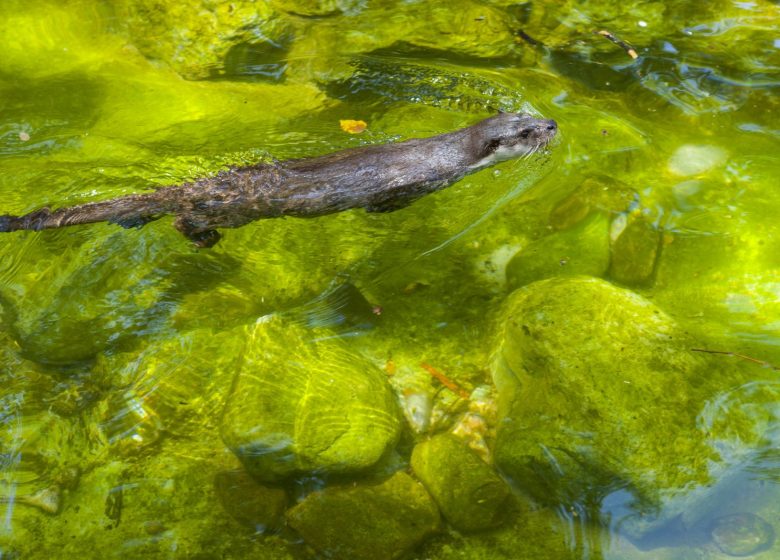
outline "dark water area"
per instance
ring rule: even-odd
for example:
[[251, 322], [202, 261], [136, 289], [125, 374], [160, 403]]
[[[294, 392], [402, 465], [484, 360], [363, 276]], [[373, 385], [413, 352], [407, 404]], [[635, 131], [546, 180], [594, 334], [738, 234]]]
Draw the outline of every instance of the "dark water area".
[[[780, 5], [771, 1], [641, 1], [416, 2], [340, 0], [6, 1], [0, 7], [0, 213], [13, 215], [107, 199], [213, 175], [228, 167], [317, 156], [346, 148], [426, 137], [468, 126], [499, 111], [526, 112], [558, 122], [559, 134], [544, 151], [480, 171], [395, 213], [352, 211], [311, 219], [270, 219], [227, 231], [212, 249], [197, 249], [173, 228], [170, 216], [129, 231], [110, 224], [0, 234], [0, 559], [130, 558], [658, 560], [780, 558], [780, 456], [780, 116]], [[345, 120], [365, 121], [366, 131], [351, 134]]]

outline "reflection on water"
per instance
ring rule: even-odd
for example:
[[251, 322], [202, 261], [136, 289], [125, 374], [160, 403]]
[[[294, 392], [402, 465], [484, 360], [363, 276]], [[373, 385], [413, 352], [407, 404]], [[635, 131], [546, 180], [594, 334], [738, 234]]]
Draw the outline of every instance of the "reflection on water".
[[[182, 240], [166, 218], [128, 232], [106, 224], [0, 236], [0, 557], [309, 558], [374, 557], [650, 560], [772, 558], [779, 555], [777, 368], [780, 363], [780, 241], [777, 143], [780, 73], [777, 2], [691, 1], [620, 3], [611, 0], [510, 2], [210, 2], [8, 0], [0, 10], [0, 214], [76, 204], [193, 180], [228, 166], [318, 155], [340, 149], [430, 135], [468, 125], [496, 110], [535, 112], [559, 122], [560, 136], [547, 154], [482, 171], [397, 213], [350, 212], [311, 220], [267, 220], [229, 231], [218, 248], [199, 252]], [[369, 130], [350, 136], [338, 127], [339, 119], [363, 119]]]

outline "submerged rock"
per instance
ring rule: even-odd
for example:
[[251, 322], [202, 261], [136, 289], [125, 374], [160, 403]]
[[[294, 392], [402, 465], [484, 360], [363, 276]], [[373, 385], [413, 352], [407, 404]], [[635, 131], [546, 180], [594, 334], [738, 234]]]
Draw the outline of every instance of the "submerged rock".
[[671, 174], [679, 176], [691, 176], [705, 173], [718, 166], [723, 164], [727, 158], [727, 152], [723, 149], [717, 146], [707, 145], [691, 145], [687, 144], [679, 147], [671, 157], [668, 164], [668, 169]]
[[97, 418], [99, 431], [116, 453], [127, 453], [134, 456], [142, 449], [158, 443], [164, 434], [170, 436], [185, 436], [203, 429], [216, 431], [221, 413], [234, 375], [237, 358], [243, 345], [244, 330], [240, 327], [215, 333], [210, 329], [198, 329], [186, 332], [181, 331], [175, 336], [153, 342], [140, 351], [101, 356], [93, 372], [94, 377], [110, 388], [97, 406]]
[[231, 48], [242, 43], [264, 43], [275, 44], [289, 32], [289, 25], [279, 19], [271, 3], [240, 0], [228, 3], [215, 2], [208, 0], [194, 0], [183, 2], [161, 2], [154, 0], [120, 0], [114, 7], [124, 28], [134, 45], [150, 59], [166, 62], [184, 77], [191, 79], [204, 78], [218, 73]]
[[511, 259], [506, 268], [507, 285], [511, 289], [523, 286], [531, 282], [554, 276], [585, 275], [600, 276], [605, 273], [609, 265], [609, 223], [606, 215], [600, 212], [594, 212], [590, 217], [570, 229], [553, 233], [531, 243]]
[[282, 527], [287, 500], [286, 494], [284, 490], [259, 484], [243, 471], [227, 471], [218, 473], [215, 477], [214, 482], [216, 493], [224, 509], [239, 523], [261, 533], [278, 530]]
[[401, 556], [439, 528], [440, 524], [439, 510], [422, 485], [403, 472], [399, 472], [381, 484], [340, 487], [332, 487], [311, 494], [287, 513], [288, 524], [299, 533], [306, 542], [328, 557], [358, 560], [390, 560]]
[[449, 435], [439, 435], [417, 445], [412, 453], [411, 464], [414, 472], [434, 498], [446, 520], [459, 530], [474, 531], [485, 529], [499, 525], [505, 517], [511, 500], [511, 495], [508, 487], [492, 468], [483, 461], [463, 442]]
[[328, 331], [306, 328], [281, 316], [267, 316], [250, 328], [244, 353], [222, 421], [222, 436], [225, 443], [239, 458], [251, 474], [259, 480], [275, 481], [292, 475], [308, 473], [339, 474], [361, 471], [373, 465], [395, 445], [400, 431], [400, 421], [395, 398], [384, 373], [366, 359], [349, 351], [344, 343]]
[[549, 217], [549, 225], [556, 230], [563, 230], [570, 229], [596, 211], [611, 215], [619, 214], [627, 211], [638, 200], [638, 194], [627, 185], [610, 176], [592, 175], [583, 180], [581, 184], [572, 192], [560, 201], [551, 211]]
[[644, 284], [652, 280], [660, 245], [660, 232], [644, 219], [637, 217], [632, 219], [612, 243], [611, 248], [611, 260], [609, 273], [611, 278], [620, 283], [630, 285]]
[[775, 537], [774, 528], [766, 521], [753, 513], [740, 513], [726, 516], [717, 519], [712, 526], [710, 534], [714, 544], [723, 552], [731, 556], [742, 557], [757, 554], [769, 548], [774, 543]]
[[[172, 247], [172, 235], [151, 245], [142, 240], [153, 231], [114, 231], [108, 237], [96, 236], [75, 249], [69, 249], [48, 259], [25, 264], [16, 278], [14, 298], [9, 298], [14, 308], [13, 329], [24, 356], [43, 363], [64, 364], [92, 359], [98, 352], [162, 329], [168, 319], [172, 303], [191, 291], [204, 290], [218, 281], [224, 273], [237, 267], [239, 262], [214, 254], [193, 254], [184, 246]], [[79, 230], [56, 232], [65, 236], [79, 236]], [[25, 274], [35, 274], [36, 281], [32, 283], [25, 281]]]
[[[774, 451], [780, 441], [780, 411], [776, 405], [780, 396], [780, 383], [769, 370], [764, 380], [759, 369], [750, 367], [742, 377], [737, 369], [729, 373], [733, 381], [738, 383], [741, 376], [743, 384], [717, 393], [704, 404], [697, 417], [697, 426], [718, 459], [709, 462], [710, 479], [705, 483], [660, 489], [658, 502], [651, 508], [636, 508], [630, 495], [616, 496], [609, 500], [609, 514], [622, 533], [643, 550], [659, 550], [685, 542], [700, 545], [712, 544], [720, 534], [722, 549], [729, 543], [746, 542], [736, 537], [739, 532], [756, 535], [760, 525], [757, 521], [753, 531], [745, 520], [751, 518], [775, 519], [780, 498], [780, 485], [766, 483], [774, 478], [777, 468]], [[758, 539], [768, 547], [773, 546], [772, 539]], [[723, 527], [715, 533], [715, 527]]]
[[547, 502], [572, 502], [626, 487], [641, 499], [653, 501], [663, 489], [709, 481], [708, 462], [718, 456], [706, 445], [704, 434], [697, 429], [697, 415], [705, 398], [721, 378], [705, 357], [689, 352], [696, 345], [657, 306], [635, 294], [595, 278], [577, 277], [539, 281], [515, 292], [508, 298], [494, 366], [494, 377], [499, 393], [499, 426], [495, 451], [496, 465], [533, 496]]

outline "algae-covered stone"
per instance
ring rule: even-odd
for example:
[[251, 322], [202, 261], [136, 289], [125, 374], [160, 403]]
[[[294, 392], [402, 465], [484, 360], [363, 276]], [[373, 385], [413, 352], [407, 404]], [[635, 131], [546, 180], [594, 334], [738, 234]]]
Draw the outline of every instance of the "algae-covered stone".
[[[352, 72], [349, 57], [400, 45], [412, 45], [419, 50], [428, 50], [441, 56], [443, 52], [450, 56], [462, 55], [483, 58], [499, 57], [519, 53], [503, 12], [482, 2], [464, 0], [459, 2], [457, 11], [448, 6], [433, 2], [407, 2], [395, 3], [392, 9], [393, 26], [388, 26], [388, 12], [384, 9], [367, 9], [354, 14], [349, 13], [325, 20], [308, 20], [304, 28], [299, 29], [289, 53], [288, 75], [297, 80], [315, 80], [321, 82], [331, 82], [348, 78]], [[316, 57], [309, 56], [311, 52], [318, 52]]]
[[[66, 363], [92, 359], [99, 351], [162, 329], [174, 302], [190, 291], [203, 290], [214, 284], [225, 272], [238, 266], [237, 261], [212, 253], [194, 254], [174, 236], [174, 232], [160, 239], [152, 228], [147, 231], [114, 231], [109, 237], [97, 235], [80, 246], [71, 243], [80, 231], [56, 232], [69, 240], [60, 254], [23, 265], [14, 279], [13, 308], [13, 328], [24, 355], [43, 363]], [[56, 238], [42, 243], [58, 244]], [[116, 228], [109, 225], [94, 228]]]
[[248, 42], [255, 43], [266, 41], [272, 44], [282, 39], [289, 30], [285, 22], [277, 17], [271, 3], [242, 0], [227, 3], [210, 0], [193, 0], [182, 2], [162, 2], [155, 0], [121, 0], [113, 7], [119, 16], [116, 20], [123, 24], [134, 45], [150, 58], [166, 62], [187, 78], [202, 78], [218, 73], [226, 55], [233, 46]]
[[624, 212], [637, 200], [638, 194], [627, 185], [610, 176], [592, 175], [583, 180], [574, 191], [560, 201], [551, 211], [549, 217], [549, 225], [557, 230], [565, 230], [571, 228], [588, 217], [595, 211], [601, 211], [608, 214], [616, 214]]
[[266, 316], [249, 329], [243, 356], [222, 421], [222, 436], [225, 443], [241, 460], [252, 475], [261, 480], [277, 480], [290, 475], [314, 472], [325, 474], [346, 473], [364, 470], [378, 461], [397, 441], [400, 425], [396, 402], [384, 373], [366, 359], [350, 351], [343, 342], [325, 330], [311, 330], [280, 316]]
[[365, 7], [365, 3], [360, 0], [272, 0], [272, 4], [282, 11], [305, 16], [320, 16], [349, 11], [350, 12], [360, 11], [360, 9]]
[[611, 251], [611, 260], [609, 273], [612, 279], [624, 284], [633, 285], [646, 283], [652, 279], [660, 242], [660, 232], [644, 219], [638, 217], [631, 220], [616, 239], [612, 242]]
[[[658, 502], [650, 508], [636, 507], [631, 496], [625, 495], [611, 501], [607, 510], [622, 533], [643, 549], [657, 549], [672, 546], [684, 535], [692, 541], [719, 537], [723, 546], [744, 546], [753, 538], [757, 546], [766, 547], [773, 539], [759, 538], [762, 533], [760, 519], [775, 520], [780, 500], [780, 485], [766, 485], [765, 477], [772, 477], [777, 467], [772, 457], [780, 441], [780, 409], [776, 406], [780, 396], [780, 384], [772, 371], [750, 366], [744, 372], [734, 369], [729, 375], [732, 385], [714, 395], [702, 407], [697, 418], [697, 427], [705, 436], [706, 443], [719, 458], [709, 464], [710, 479], [704, 483], [660, 489]], [[747, 523], [752, 518], [756, 523]]]
[[508, 487], [492, 468], [479, 458], [464, 442], [449, 435], [439, 435], [417, 445], [412, 454], [411, 463], [414, 473], [432, 495], [446, 520], [459, 530], [468, 531], [482, 530], [499, 525], [503, 520], [510, 505], [511, 495]]
[[753, 513], [742, 513], [725, 516], [716, 520], [711, 530], [711, 537], [715, 545], [723, 552], [729, 555], [738, 557], [749, 556], [765, 551], [774, 543], [775, 537], [774, 528], [766, 521]]
[[603, 276], [609, 265], [609, 225], [606, 215], [596, 211], [588, 219], [581, 222], [573, 228], [551, 234], [533, 242], [512, 258], [506, 269], [507, 285], [512, 289], [523, 286], [531, 282], [553, 276], [585, 274], [595, 276]]
[[[7, 545], [19, 550], [21, 558], [34, 560], [52, 558], [260, 558], [264, 560], [294, 560], [286, 544], [275, 539], [254, 539], [221, 508], [213, 481], [216, 473], [241, 467], [230, 452], [223, 449], [214, 433], [204, 430], [186, 438], [172, 438], [164, 441], [158, 453], [135, 456], [130, 460], [117, 460], [112, 456], [94, 468], [83, 470], [79, 483], [63, 493], [64, 505], [58, 515], [45, 515], [35, 508], [20, 506], [13, 508], [13, 530], [0, 534], [0, 548], [5, 551]], [[83, 461], [90, 459], [89, 452], [81, 445], [68, 441]]]
[[708, 481], [708, 462], [716, 456], [696, 426], [700, 405], [718, 383], [720, 373], [701, 355], [689, 351], [696, 346], [660, 309], [642, 297], [598, 279], [577, 277], [539, 281], [515, 292], [508, 298], [494, 366], [494, 377], [499, 393], [499, 426], [494, 454], [497, 466], [535, 497], [548, 501], [575, 500], [621, 486], [632, 488], [641, 498], [654, 499], [663, 488], [679, 488]]
[[210, 329], [198, 329], [187, 332], [179, 332], [174, 336], [150, 343], [139, 351], [100, 356], [92, 374], [110, 388], [96, 408], [100, 432], [109, 443], [116, 446], [114, 451], [124, 451], [135, 455], [139, 449], [156, 443], [164, 433], [170, 436], [186, 436], [200, 429], [217, 430], [219, 416], [222, 410], [234, 376], [237, 358], [244, 344], [244, 331], [242, 327], [215, 333]]
[[405, 473], [399, 472], [381, 484], [329, 488], [311, 494], [287, 513], [288, 524], [299, 533], [306, 542], [328, 557], [358, 560], [390, 560], [399, 557], [438, 529], [440, 525], [439, 511], [430, 496], [422, 486]]
[[218, 473], [215, 477], [214, 484], [217, 495], [224, 509], [241, 524], [258, 532], [274, 531], [281, 528], [287, 501], [286, 492], [282, 489], [259, 484], [244, 471], [227, 471]]

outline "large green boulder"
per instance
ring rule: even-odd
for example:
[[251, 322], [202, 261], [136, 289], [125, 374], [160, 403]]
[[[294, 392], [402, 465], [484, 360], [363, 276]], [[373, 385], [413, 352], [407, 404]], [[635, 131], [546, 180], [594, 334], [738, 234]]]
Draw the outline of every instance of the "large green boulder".
[[311, 494], [287, 513], [288, 524], [300, 534], [305, 541], [327, 557], [357, 560], [391, 560], [401, 556], [439, 528], [441, 519], [436, 505], [422, 485], [403, 472], [399, 472], [380, 484], [339, 487], [332, 487]]
[[507, 485], [497, 474], [492, 467], [487, 464], [470, 449], [465, 442], [445, 433], [420, 443], [413, 450], [411, 462], [414, 473], [432, 495], [446, 520], [456, 528], [463, 531], [475, 531], [497, 526], [502, 522], [511, 504], [511, 494]]
[[321, 474], [342, 474], [364, 470], [373, 465], [394, 447], [399, 435], [400, 423], [395, 397], [383, 372], [365, 358], [350, 351], [343, 342], [324, 329], [309, 329], [290, 319], [276, 315], [264, 317], [248, 330], [243, 356], [222, 421], [222, 436], [225, 443], [240, 459], [250, 473], [258, 479], [272, 481], [295, 475], [315, 472]]
[[576, 277], [539, 281], [512, 293], [506, 303], [494, 364], [494, 377], [499, 393], [499, 422], [495, 452], [495, 463], [518, 485], [539, 499], [555, 503], [594, 499], [618, 488], [626, 488], [642, 502], [654, 503], [663, 491], [709, 482], [710, 462], [719, 458], [697, 426], [697, 417], [706, 399], [724, 385], [724, 378], [704, 354], [690, 351], [698, 346], [660, 308], [634, 293], [594, 278]]

